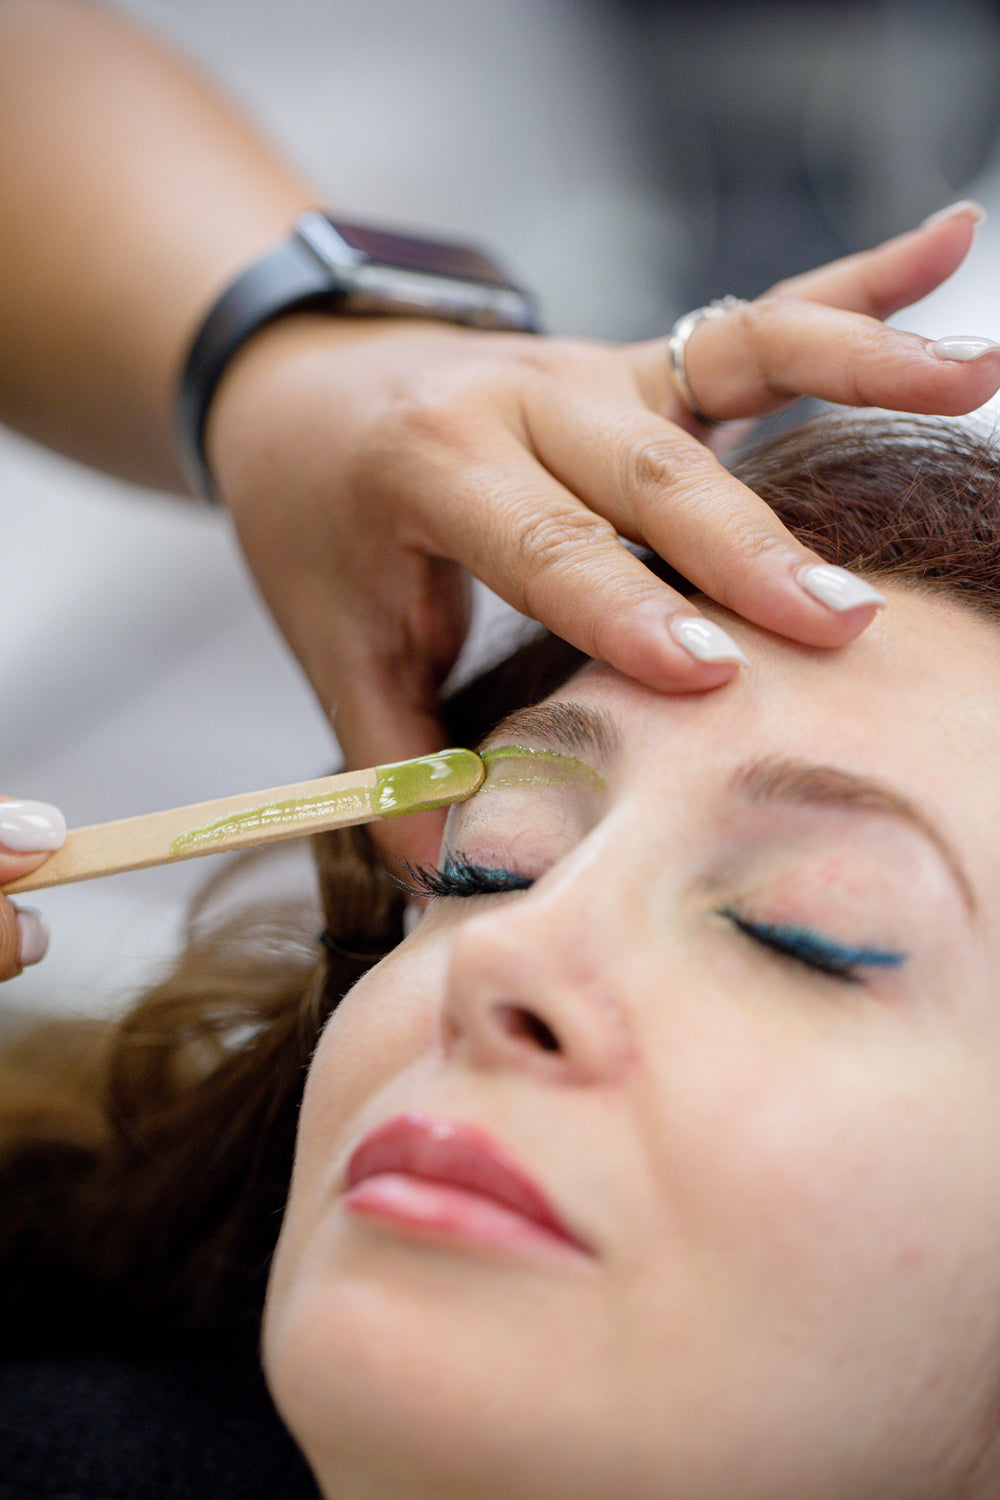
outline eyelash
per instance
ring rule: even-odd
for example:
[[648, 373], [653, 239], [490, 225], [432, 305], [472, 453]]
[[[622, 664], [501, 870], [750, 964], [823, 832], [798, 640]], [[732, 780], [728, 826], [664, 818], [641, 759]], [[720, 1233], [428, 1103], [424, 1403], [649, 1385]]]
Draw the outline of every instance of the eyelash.
[[[780, 957], [793, 961], [812, 971], [847, 983], [861, 984], [866, 970], [900, 967], [907, 955], [896, 951], [859, 947], [841, 943], [811, 929], [794, 925], [751, 921], [731, 908], [722, 908], [719, 912], [752, 941]], [[533, 879], [504, 869], [478, 865], [461, 854], [450, 857], [440, 866], [411, 867], [410, 894], [439, 898], [464, 898], [492, 895], [527, 889], [534, 883]]]
[[477, 865], [462, 854], [447, 858], [441, 866], [410, 867], [411, 882], [407, 888], [414, 895], [444, 898], [462, 898], [497, 894], [526, 889], [534, 883], [533, 878], [522, 876], [507, 870]]

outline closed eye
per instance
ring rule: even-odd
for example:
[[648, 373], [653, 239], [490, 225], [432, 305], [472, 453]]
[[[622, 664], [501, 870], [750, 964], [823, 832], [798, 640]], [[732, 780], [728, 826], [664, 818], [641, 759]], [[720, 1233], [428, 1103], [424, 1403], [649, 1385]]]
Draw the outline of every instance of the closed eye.
[[407, 888], [412, 895], [443, 898], [483, 896], [526, 889], [534, 883], [533, 879], [502, 868], [477, 864], [462, 855], [449, 856], [440, 866], [409, 867], [410, 881]]
[[776, 924], [751, 920], [726, 907], [720, 914], [729, 919], [737, 929], [759, 945], [812, 970], [849, 983], [862, 983], [866, 970], [880, 970], [901, 967], [908, 955], [898, 951], [846, 944], [811, 929], [793, 924]]

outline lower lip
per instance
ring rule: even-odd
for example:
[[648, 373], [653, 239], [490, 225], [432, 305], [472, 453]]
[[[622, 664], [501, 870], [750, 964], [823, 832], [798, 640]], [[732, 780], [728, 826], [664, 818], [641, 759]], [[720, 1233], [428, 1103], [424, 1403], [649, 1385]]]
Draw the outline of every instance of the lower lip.
[[492, 1199], [472, 1191], [401, 1172], [384, 1172], [363, 1179], [342, 1196], [343, 1208], [357, 1217], [377, 1221], [410, 1237], [532, 1253], [581, 1255], [575, 1243]]

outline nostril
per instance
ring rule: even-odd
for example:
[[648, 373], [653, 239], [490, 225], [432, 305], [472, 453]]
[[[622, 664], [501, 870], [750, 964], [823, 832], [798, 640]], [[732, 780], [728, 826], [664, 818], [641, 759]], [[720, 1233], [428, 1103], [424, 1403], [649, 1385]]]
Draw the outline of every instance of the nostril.
[[554, 1052], [562, 1051], [557, 1036], [545, 1022], [531, 1010], [513, 1005], [505, 1004], [494, 1006], [495, 1017], [501, 1028], [508, 1037], [519, 1042], [526, 1042], [545, 1051]]

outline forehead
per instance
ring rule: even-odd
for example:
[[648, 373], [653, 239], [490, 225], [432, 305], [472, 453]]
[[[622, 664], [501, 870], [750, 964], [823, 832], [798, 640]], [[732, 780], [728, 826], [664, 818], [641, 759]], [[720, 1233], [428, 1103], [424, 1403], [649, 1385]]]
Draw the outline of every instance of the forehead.
[[1000, 874], [1000, 628], [951, 601], [894, 588], [886, 590], [890, 605], [855, 643], [834, 652], [797, 646], [753, 627], [710, 604], [699, 602], [707, 615], [717, 618], [745, 649], [751, 663], [727, 686], [700, 695], [655, 694], [597, 663], [588, 667], [553, 697], [600, 709], [619, 726], [624, 774], [654, 775], [668, 764], [680, 775], [722, 780], [750, 756], [787, 756], [816, 761], [887, 782], [922, 806], [966, 848], [984, 880]]

